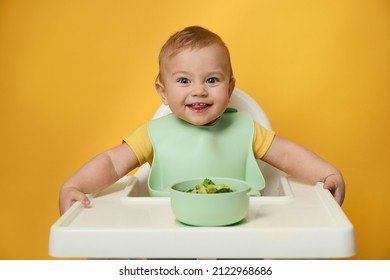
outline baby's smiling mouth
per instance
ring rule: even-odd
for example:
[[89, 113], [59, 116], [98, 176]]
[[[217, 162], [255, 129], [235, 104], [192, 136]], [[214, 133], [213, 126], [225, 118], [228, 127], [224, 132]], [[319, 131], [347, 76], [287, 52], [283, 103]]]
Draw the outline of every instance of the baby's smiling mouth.
[[188, 104], [185, 106], [189, 107], [194, 110], [203, 110], [212, 105], [204, 103], [190, 103], [192, 104]]

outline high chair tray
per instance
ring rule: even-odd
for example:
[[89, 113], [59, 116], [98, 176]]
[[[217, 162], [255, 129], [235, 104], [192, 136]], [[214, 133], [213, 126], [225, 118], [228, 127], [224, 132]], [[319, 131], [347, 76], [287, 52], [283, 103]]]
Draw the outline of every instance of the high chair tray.
[[323, 189], [321, 184], [310, 185], [285, 177], [282, 185], [283, 193], [278, 196], [251, 197], [249, 211], [246, 219], [232, 226], [218, 227], [193, 227], [182, 224], [176, 220], [171, 210], [169, 198], [145, 197], [129, 197], [138, 180], [133, 177], [125, 177], [104, 192], [92, 197], [92, 207], [84, 208], [80, 203], [76, 203], [52, 225], [49, 243], [49, 255], [56, 257], [121, 258], [267, 258], [343, 258], [355, 255], [355, 240], [353, 226], [328, 191]]

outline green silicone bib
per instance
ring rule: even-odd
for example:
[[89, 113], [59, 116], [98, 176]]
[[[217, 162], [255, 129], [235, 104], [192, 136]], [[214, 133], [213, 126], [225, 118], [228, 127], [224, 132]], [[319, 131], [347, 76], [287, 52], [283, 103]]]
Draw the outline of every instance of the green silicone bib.
[[169, 188], [175, 183], [194, 178], [221, 177], [228, 177], [246, 181], [254, 189], [262, 191], [265, 184], [263, 176], [254, 157], [252, 148], [254, 129], [254, 122], [250, 115], [244, 112], [238, 112], [233, 109], [228, 109], [214, 126], [195, 126], [184, 121], [172, 114], [148, 122], [148, 131], [153, 147], [153, 161], [148, 181], [150, 196], [169, 196]]

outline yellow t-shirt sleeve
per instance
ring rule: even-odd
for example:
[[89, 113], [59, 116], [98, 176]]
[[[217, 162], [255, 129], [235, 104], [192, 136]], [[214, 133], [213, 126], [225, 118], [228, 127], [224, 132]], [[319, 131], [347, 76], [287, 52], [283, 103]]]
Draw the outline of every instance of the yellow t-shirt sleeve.
[[271, 145], [272, 142], [275, 136], [275, 132], [273, 131], [268, 130], [258, 123], [254, 121], [254, 127], [255, 127], [254, 131], [253, 148], [253, 152], [256, 159], [261, 159], [266, 153]]
[[147, 162], [151, 165], [153, 158], [153, 149], [148, 133], [146, 124], [145, 124], [140, 127], [136, 129], [133, 133], [123, 139], [124, 142], [128, 144], [135, 154], [138, 159], [140, 165], [145, 164], [143, 163]]

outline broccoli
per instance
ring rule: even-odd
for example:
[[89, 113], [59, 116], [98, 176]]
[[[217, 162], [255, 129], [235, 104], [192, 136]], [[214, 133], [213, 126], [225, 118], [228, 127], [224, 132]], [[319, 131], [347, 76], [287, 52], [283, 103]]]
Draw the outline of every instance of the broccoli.
[[215, 183], [211, 180], [207, 178], [202, 182], [194, 187], [196, 188], [188, 190], [187, 192], [191, 193], [206, 194], [220, 193], [233, 192], [234, 190], [230, 187], [226, 185], [222, 184], [219, 184], [215, 185]]

